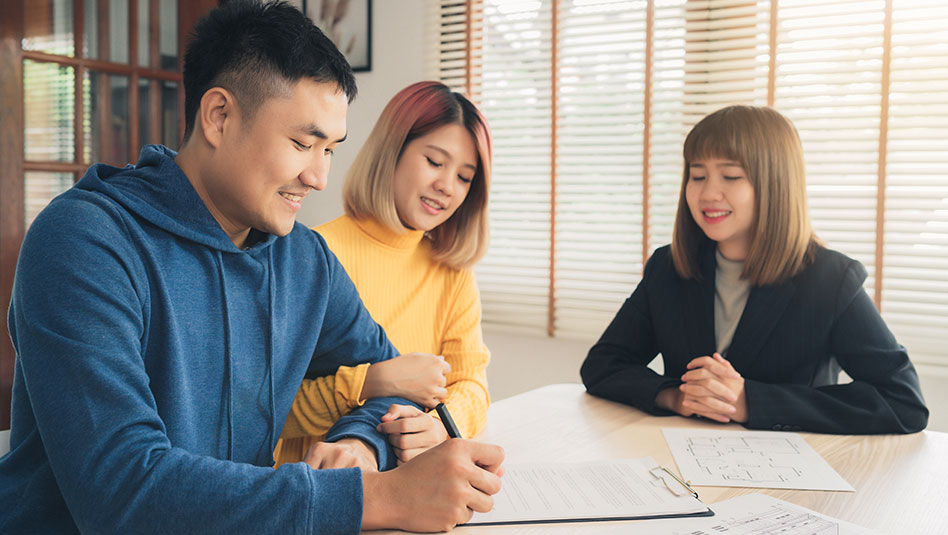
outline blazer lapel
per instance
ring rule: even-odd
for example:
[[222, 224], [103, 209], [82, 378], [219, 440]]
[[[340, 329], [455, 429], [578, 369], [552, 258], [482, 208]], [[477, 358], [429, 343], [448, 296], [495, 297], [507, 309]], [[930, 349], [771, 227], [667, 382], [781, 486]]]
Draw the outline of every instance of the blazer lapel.
[[691, 280], [683, 280], [683, 289], [684, 297], [681, 301], [684, 332], [688, 333], [690, 353], [688, 360], [702, 356], [710, 356], [716, 349], [714, 329], [714, 281], [715, 271], [714, 250], [713, 246], [704, 246], [699, 249], [698, 261], [702, 277], [701, 281]]
[[792, 279], [781, 284], [756, 287], [752, 288], [726, 357], [738, 371], [745, 370], [758, 356], [762, 348], [780, 319], [794, 294], [795, 285]]

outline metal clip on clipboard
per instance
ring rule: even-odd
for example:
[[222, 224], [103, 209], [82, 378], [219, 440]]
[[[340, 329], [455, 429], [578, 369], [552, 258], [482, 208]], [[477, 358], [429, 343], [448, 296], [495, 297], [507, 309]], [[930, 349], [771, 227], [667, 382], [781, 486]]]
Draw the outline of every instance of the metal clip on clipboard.
[[675, 480], [681, 487], [698, 499], [698, 493], [680, 478], [668, 469], [662, 466], [657, 466], [650, 469], [649, 472], [655, 478], [660, 479], [668, 490], [677, 496], [683, 495], [685, 491], [675, 489], [668, 481], [661, 472], [663, 472]]

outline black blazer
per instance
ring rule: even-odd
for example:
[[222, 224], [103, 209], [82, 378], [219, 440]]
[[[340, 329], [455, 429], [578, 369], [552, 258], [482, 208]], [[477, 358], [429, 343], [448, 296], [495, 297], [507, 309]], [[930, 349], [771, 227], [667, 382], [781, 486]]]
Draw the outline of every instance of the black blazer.
[[[748, 412], [747, 428], [850, 434], [918, 432], [926, 427], [928, 416], [917, 375], [903, 346], [899, 345], [862, 287], [867, 272], [860, 263], [836, 251], [820, 248], [813, 263], [798, 275], [781, 284], [752, 287], [726, 357], [744, 378]], [[681, 279], [674, 269], [669, 245], [656, 250], [646, 266], [642, 280], [588, 355], [580, 370], [583, 381], [590, 394], [631, 405], [656, 415], [673, 414], [654, 404], [659, 390], [680, 385], [687, 363], [698, 356], [711, 355], [716, 349], [714, 329], [714, 243], [709, 241], [698, 254], [702, 281]], [[664, 375], [659, 375], [646, 366], [660, 352], [664, 360]], [[853, 383], [836, 385], [840, 367], [853, 379]]]

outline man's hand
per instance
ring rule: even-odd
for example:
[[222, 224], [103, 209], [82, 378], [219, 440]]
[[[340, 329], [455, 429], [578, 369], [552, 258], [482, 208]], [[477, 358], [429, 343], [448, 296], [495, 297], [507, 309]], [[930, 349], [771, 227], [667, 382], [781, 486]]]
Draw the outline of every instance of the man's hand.
[[445, 376], [450, 370], [450, 365], [445, 361], [443, 356], [423, 353], [410, 353], [370, 365], [366, 375], [361, 396], [362, 400], [378, 397], [401, 397], [431, 409], [447, 397], [446, 380]]
[[438, 420], [412, 406], [392, 404], [381, 419], [382, 423], [377, 427], [378, 431], [388, 435], [388, 441], [393, 447], [399, 465], [407, 462], [421, 453], [447, 440], [448, 436], [443, 424]]
[[689, 370], [681, 378], [684, 382], [679, 388], [681, 394], [677, 398], [675, 411], [686, 416], [695, 414], [724, 423], [731, 421], [747, 422], [747, 408], [743, 377], [733, 368], [731, 364], [718, 353], [714, 353], [711, 357], [705, 356], [694, 359], [686, 365]]
[[324, 442], [317, 442], [310, 447], [303, 460], [314, 469], [329, 469], [359, 467], [364, 473], [378, 472], [378, 463], [374, 450], [360, 439], [354, 438], [344, 438], [334, 443]]
[[364, 530], [389, 528], [423, 532], [446, 531], [471, 519], [474, 511], [487, 513], [493, 506], [493, 495], [500, 490], [504, 451], [498, 446], [460, 439], [451, 439], [433, 448], [391, 471], [363, 475], [363, 508], [362, 526]]

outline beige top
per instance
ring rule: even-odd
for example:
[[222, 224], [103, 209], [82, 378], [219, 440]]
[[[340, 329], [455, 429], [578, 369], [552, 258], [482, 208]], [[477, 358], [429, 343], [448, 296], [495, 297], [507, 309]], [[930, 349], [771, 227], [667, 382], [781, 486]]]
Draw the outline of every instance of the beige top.
[[724, 258], [720, 251], [716, 251], [717, 267], [715, 271], [714, 328], [717, 351], [725, 357], [746, 304], [751, 288], [749, 281], [740, 279], [744, 266], [744, 261], [732, 261]]

